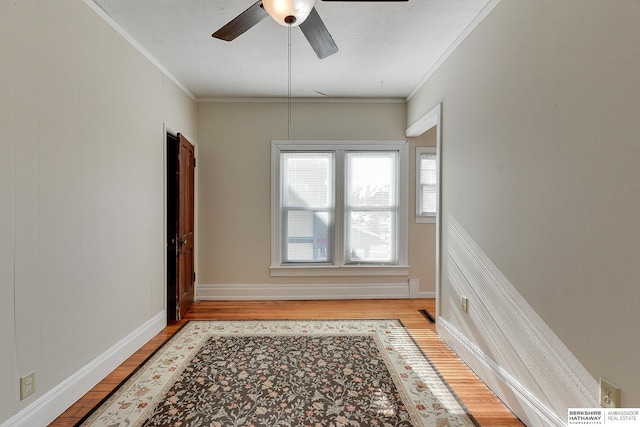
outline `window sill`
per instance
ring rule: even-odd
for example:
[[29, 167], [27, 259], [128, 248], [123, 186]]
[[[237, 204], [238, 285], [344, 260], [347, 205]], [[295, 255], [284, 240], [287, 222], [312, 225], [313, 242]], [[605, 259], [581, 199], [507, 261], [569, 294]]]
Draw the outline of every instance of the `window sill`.
[[270, 274], [272, 277], [321, 276], [408, 276], [409, 272], [409, 266], [400, 266], [394, 265], [390, 266], [370, 265], [336, 266], [311, 266], [306, 265], [302, 266], [270, 266]]

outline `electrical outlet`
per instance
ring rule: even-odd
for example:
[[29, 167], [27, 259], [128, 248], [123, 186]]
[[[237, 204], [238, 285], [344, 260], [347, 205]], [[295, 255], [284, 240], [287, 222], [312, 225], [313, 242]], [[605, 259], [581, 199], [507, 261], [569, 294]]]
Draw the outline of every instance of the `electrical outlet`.
[[600, 406], [604, 408], [615, 408], [619, 407], [620, 403], [620, 389], [602, 378], [600, 378], [600, 395], [599, 393]]
[[20, 378], [20, 400], [24, 400], [27, 397], [35, 392], [35, 372], [31, 372], [25, 376]]
[[468, 299], [466, 296], [462, 296], [461, 299], [461, 309], [464, 311], [462, 312], [468, 313]]

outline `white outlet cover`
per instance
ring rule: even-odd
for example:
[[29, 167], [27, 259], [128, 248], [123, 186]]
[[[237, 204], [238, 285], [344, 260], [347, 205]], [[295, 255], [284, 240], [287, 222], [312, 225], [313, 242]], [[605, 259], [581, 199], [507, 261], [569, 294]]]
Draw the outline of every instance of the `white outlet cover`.
[[600, 392], [599, 394], [600, 406], [604, 408], [615, 408], [619, 407], [620, 403], [620, 392], [619, 388], [602, 378], [600, 378]]
[[23, 400], [35, 392], [36, 383], [35, 382], [35, 372], [32, 372], [20, 378], [20, 400]]

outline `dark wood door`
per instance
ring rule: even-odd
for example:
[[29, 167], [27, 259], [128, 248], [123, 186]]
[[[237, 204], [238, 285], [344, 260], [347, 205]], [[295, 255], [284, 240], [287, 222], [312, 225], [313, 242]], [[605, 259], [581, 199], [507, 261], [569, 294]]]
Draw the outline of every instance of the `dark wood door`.
[[168, 184], [168, 277], [168, 320], [180, 320], [184, 315], [193, 301], [195, 292], [194, 247], [194, 174], [195, 164], [194, 147], [183, 135], [178, 134], [177, 138], [168, 138], [168, 171], [170, 178]]

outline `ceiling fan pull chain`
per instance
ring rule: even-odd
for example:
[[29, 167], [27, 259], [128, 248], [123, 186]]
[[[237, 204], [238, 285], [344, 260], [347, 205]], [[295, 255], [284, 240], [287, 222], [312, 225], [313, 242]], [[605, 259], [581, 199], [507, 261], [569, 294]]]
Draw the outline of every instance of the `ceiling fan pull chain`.
[[291, 31], [293, 25], [289, 24], [288, 29], [288, 118], [287, 133], [288, 131], [287, 139], [290, 140], [291, 112]]

